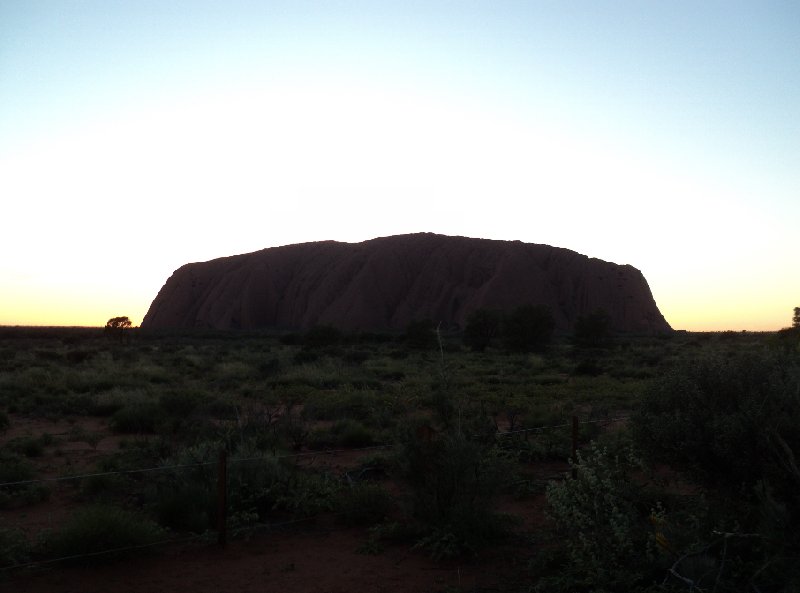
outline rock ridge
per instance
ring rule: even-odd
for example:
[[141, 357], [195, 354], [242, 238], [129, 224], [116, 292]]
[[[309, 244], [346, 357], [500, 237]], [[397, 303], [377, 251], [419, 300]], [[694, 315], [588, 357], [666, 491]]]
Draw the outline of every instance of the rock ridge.
[[172, 274], [153, 301], [141, 325], [149, 329], [283, 329], [300, 330], [326, 323], [350, 331], [402, 330], [413, 320], [430, 319], [448, 328], [463, 328], [468, 315], [479, 308], [508, 309], [524, 304], [541, 304], [551, 307], [558, 331], [570, 331], [579, 316], [602, 308], [609, 314], [614, 331], [647, 335], [672, 331], [659, 311], [643, 274], [631, 265], [620, 265], [585, 256], [567, 249], [536, 244], [421, 233], [378, 238], [358, 243], [324, 241], [289, 245], [182, 266]]

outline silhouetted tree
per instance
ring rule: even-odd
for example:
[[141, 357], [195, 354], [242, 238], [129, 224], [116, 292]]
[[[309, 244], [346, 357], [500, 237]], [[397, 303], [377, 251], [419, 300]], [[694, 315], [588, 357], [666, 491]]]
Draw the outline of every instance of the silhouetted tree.
[[307, 331], [303, 338], [304, 345], [311, 348], [319, 348], [337, 345], [343, 341], [344, 337], [342, 331], [335, 327], [328, 325], [316, 325]]
[[409, 323], [406, 329], [405, 336], [404, 335], [407, 346], [414, 349], [429, 349], [434, 347], [437, 342], [437, 338], [434, 323], [430, 320], [420, 320]]
[[503, 337], [506, 348], [513, 351], [534, 351], [544, 349], [552, 340], [555, 327], [555, 322], [550, 308], [544, 305], [523, 305], [510, 312], [506, 317], [503, 324]]
[[132, 326], [130, 319], [126, 316], [122, 316], [109, 319], [104, 329], [104, 333], [113, 339], [123, 342], [127, 336], [127, 332]]
[[794, 311], [792, 326], [794, 328], [800, 328], [800, 307], [796, 307], [795, 306]]
[[499, 334], [502, 320], [502, 316], [499, 311], [484, 309], [475, 310], [467, 319], [463, 339], [464, 343], [474, 351], [483, 351], [490, 345], [493, 338]]

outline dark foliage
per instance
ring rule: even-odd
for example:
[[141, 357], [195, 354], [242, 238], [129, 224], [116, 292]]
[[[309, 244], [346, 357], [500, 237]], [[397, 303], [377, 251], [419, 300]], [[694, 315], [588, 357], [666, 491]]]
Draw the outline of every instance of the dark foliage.
[[437, 341], [435, 324], [430, 320], [420, 320], [409, 323], [406, 329], [404, 337], [405, 343], [409, 348], [421, 350], [431, 349], [436, 346]]
[[122, 342], [127, 338], [127, 332], [132, 328], [132, 323], [127, 316], [120, 316], [108, 320], [104, 330], [105, 334], [114, 340]]
[[341, 330], [329, 325], [316, 325], [307, 331], [303, 338], [303, 344], [308, 348], [320, 348], [338, 345], [344, 340], [344, 336]]
[[[800, 556], [800, 403], [800, 367], [797, 357], [779, 353], [759, 351], [747, 353], [719, 354], [683, 362], [649, 390], [632, 422], [634, 437], [640, 448], [650, 459], [688, 472], [704, 485], [715, 500], [716, 522], [735, 534], [729, 538], [739, 557], [736, 573], [719, 571], [727, 584], [717, 590], [740, 590], [750, 580], [761, 585], [777, 580], [784, 583], [800, 581], [798, 567], [786, 559]], [[716, 537], [707, 544], [719, 555], [728, 553], [728, 542]], [[794, 589], [771, 586], [763, 590], [787, 591]]]
[[506, 317], [503, 324], [503, 335], [505, 347], [512, 351], [523, 352], [544, 350], [546, 346], [551, 343], [555, 327], [555, 321], [549, 307], [542, 305], [523, 305], [511, 311]]
[[501, 329], [502, 315], [499, 311], [484, 309], [479, 309], [470, 314], [465, 325], [463, 340], [466, 345], [474, 351], [483, 351], [492, 344], [493, 340], [497, 337]]
[[611, 333], [611, 319], [607, 312], [603, 310], [597, 310], [586, 315], [579, 316], [575, 324], [573, 337], [576, 345], [587, 347], [596, 347], [604, 345], [608, 343]]

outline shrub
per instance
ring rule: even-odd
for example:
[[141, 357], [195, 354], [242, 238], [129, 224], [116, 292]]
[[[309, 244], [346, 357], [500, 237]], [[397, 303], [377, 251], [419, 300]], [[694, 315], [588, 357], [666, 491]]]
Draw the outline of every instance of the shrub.
[[374, 441], [373, 433], [361, 423], [355, 420], [341, 420], [336, 422], [331, 429], [332, 434], [336, 436], [339, 445], [347, 447], [360, 447], [372, 445]]
[[155, 510], [158, 523], [162, 526], [177, 530], [201, 533], [212, 527], [212, 517], [214, 517], [215, 503], [216, 498], [211, 491], [212, 484], [208, 480], [205, 484], [187, 483], [179, 480], [171, 487], [166, 487], [161, 490], [155, 506]]
[[596, 347], [601, 346], [607, 343], [611, 334], [611, 318], [605, 310], [600, 309], [585, 315], [579, 316], [575, 324], [573, 337], [576, 345], [587, 347]]
[[30, 559], [30, 546], [23, 532], [17, 529], [0, 527], [0, 569], [24, 563]]
[[634, 436], [639, 447], [651, 458], [687, 470], [707, 484], [737, 491], [743, 484], [751, 488], [764, 479], [783, 494], [793, 490], [799, 477], [790, 471], [790, 459], [800, 453], [800, 369], [796, 360], [776, 353], [749, 353], [727, 356], [717, 355], [684, 361], [651, 387], [631, 421]]
[[261, 378], [266, 378], [274, 376], [281, 370], [281, 363], [279, 359], [275, 358], [271, 358], [266, 360], [262, 361], [257, 364], [257, 370]]
[[430, 320], [413, 321], [407, 325], [404, 337], [405, 342], [409, 348], [420, 350], [432, 349], [437, 343], [437, 338], [434, 323]]
[[173, 529], [200, 532], [212, 525], [215, 519], [216, 505], [217, 463], [220, 444], [215, 442], [202, 442], [197, 445], [182, 449], [173, 456], [161, 461], [164, 466], [184, 466], [173, 470], [165, 470], [154, 475], [154, 480], [147, 492], [148, 500], [154, 509], [159, 524]]
[[[255, 521], [265, 521], [277, 510], [284, 510], [296, 515], [310, 516], [332, 508], [341, 483], [327, 476], [304, 472], [271, 455], [266, 455], [256, 449], [251, 442], [246, 442], [238, 449], [236, 456], [228, 459], [228, 510], [232, 527], [242, 526]], [[167, 474], [158, 482], [154, 492], [156, 509], [161, 523], [179, 529], [198, 531], [216, 520], [216, 499], [217, 467], [215, 462], [218, 458], [220, 443], [205, 442], [181, 451], [173, 457], [165, 461], [165, 465], [189, 465], [193, 466]]]
[[68, 350], [66, 353], [66, 358], [67, 362], [73, 365], [76, 365], [87, 361], [97, 354], [97, 352], [92, 350]]
[[342, 489], [336, 500], [336, 508], [343, 513], [342, 518], [345, 523], [358, 526], [372, 525], [381, 521], [387, 516], [393, 505], [392, 497], [386, 489], [379, 484], [367, 482], [356, 482], [349, 487]]
[[162, 394], [159, 399], [159, 405], [163, 410], [167, 414], [178, 419], [186, 419], [198, 406], [201, 403], [202, 397], [196, 394], [182, 391], [176, 392], [167, 392]]
[[128, 404], [115, 412], [111, 419], [111, 427], [114, 432], [123, 433], [134, 433], [138, 434], [147, 433], [154, 433], [156, 429], [157, 421], [160, 415], [160, 410], [158, 404], [153, 401], [141, 401]]
[[362, 350], [348, 350], [343, 357], [344, 362], [355, 365], [359, 365], [361, 364], [370, 358], [370, 353], [366, 351]]
[[320, 352], [316, 350], [304, 346], [293, 356], [293, 363], [297, 365], [302, 365], [317, 362], [320, 358]]
[[[507, 533], [508, 519], [493, 511], [494, 498], [509, 482], [513, 474], [509, 459], [490, 442], [469, 439], [460, 430], [452, 429], [427, 439], [419, 437], [413, 426], [407, 426], [397, 460], [401, 474], [411, 486], [411, 513], [426, 529], [418, 545], [436, 557], [447, 555], [471, 555], [487, 543]], [[440, 550], [441, 539], [452, 540]]]
[[80, 483], [81, 493], [85, 496], [93, 500], [110, 497], [115, 494], [120, 493], [130, 494], [125, 489], [130, 486], [128, 481], [123, 475], [109, 475], [96, 475], [83, 478]]
[[[76, 511], [59, 530], [50, 537], [46, 545], [49, 553], [57, 557], [63, 557], [90, 554], [123, 548], [142, 546], [154, 543], [164, 538], [164, 533], [156, 524], [140, 516], [116, 507], [104, 506], [93, 506]], [[93, 556], [90, 561], [93, 563], [97, 561], [97, 557]]]
[[[800, 568], [785, 559], [800, 556], [800, 470], [796, 464], [800, 447], [800, 366], [796, 357], [782, 353], [756, 351], [747, 353], [719, 354], [682, 362], [649, 390], [642, 402], [640, 409], [631, 419], [632, 431], [638, 445], [651, 459], [688, 472], [707, 487], [714, 503], [716, 529], [733, 532], [730, 545], [718, 545], [713, 550], [722, 563], [728, 551], [737, 555], [737, 566], [720, 570], [717, 582], [726, 583], [721, 590], [742, 590], [750, 585], [765, 586], [765, 579], [776, 579], [785, 583], [800, 581]], [[717, 539], [702, 533], [701, 542]], [[788, 586], [770, 590], [787, 591], [793, 589]]]
[[49, 496], [49, 490], [42, 484], [38, 483], [28, 484], [30, 483], [14, 484], [18, 482], [25, 482], [33, 479], [33, 466], [25, 459], [18, 454], [0, 450], [0, 483], [12, 483], [9, 485], [0, 487], [0, 509], [16, 508], [46, 500]]
[[330, 325], [316, 325], [307, 331], [303, 338], [303, 343], [306, 347], [314, 349], [338, 345], [343, 341], [344, 336], [340, 330]]
[[463, 337], [464, 344], [474, 351], [483, 351], [491, 344], [493, 339], [499, 334], [502, 320], [502, 314], [498, 311], [483, 309], [479, 309], [468, 315]]
[[523, 305], [510, 312], [506, 317], [503, 324], [503, 335], [505, 347], [513, 352], [542, 351], [552, 340], [555, 325], [555, 321], [549, 307], [542, 305]]
[[555, 521], [561, 540], [565, 542], [569, 568], [559, 576], [560, 584], [570, 591], [580, 588], [615, 591], [632, 591], [636, 585], [642, 585], [654, 568], [655, 548], [648, 521], [650, 506], [643, 496], [643, 492], [630, 477], [631, 470], [640, 468], [640, 463], [630, 453], [624, 457], [611, 458], [604, 449], [593, 445], [584, 456], [579, 450], [576, 465], [579, 478], [560, 482], [551, 482], [547, 488], [548, 514]]
[[587, 358], [589, 359], [584, 359], [577, 363], [573, 372], [576, 375], [581, 375], [594, 377], [603, 374], [604, 370], [596, 359]]
[[24, 454], [27, 457], [38, 457], [42, 456], [44, 449], [41, 440], [30, 436], [15, 438], [8, 443], [8, 447], [16, 452]]

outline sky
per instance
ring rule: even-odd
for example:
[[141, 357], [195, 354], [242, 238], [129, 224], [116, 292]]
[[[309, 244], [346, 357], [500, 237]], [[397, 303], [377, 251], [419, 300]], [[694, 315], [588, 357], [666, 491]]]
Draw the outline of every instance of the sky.
[[673, 328], [691, 330], [773, 330], [790, 325], [793, 307], [800, 305], [800, 2], [547, 0], [512, 1], [322, 1], [0, 0], [0, 325], [103, 325], [111, 317], [126, 315], [138, 326], [165, 280], [181, 265], [280, 245], [329, 239], [351, 242], [404, 233], [425, 232], [554, 245], [642, 270], [662, 313]]

